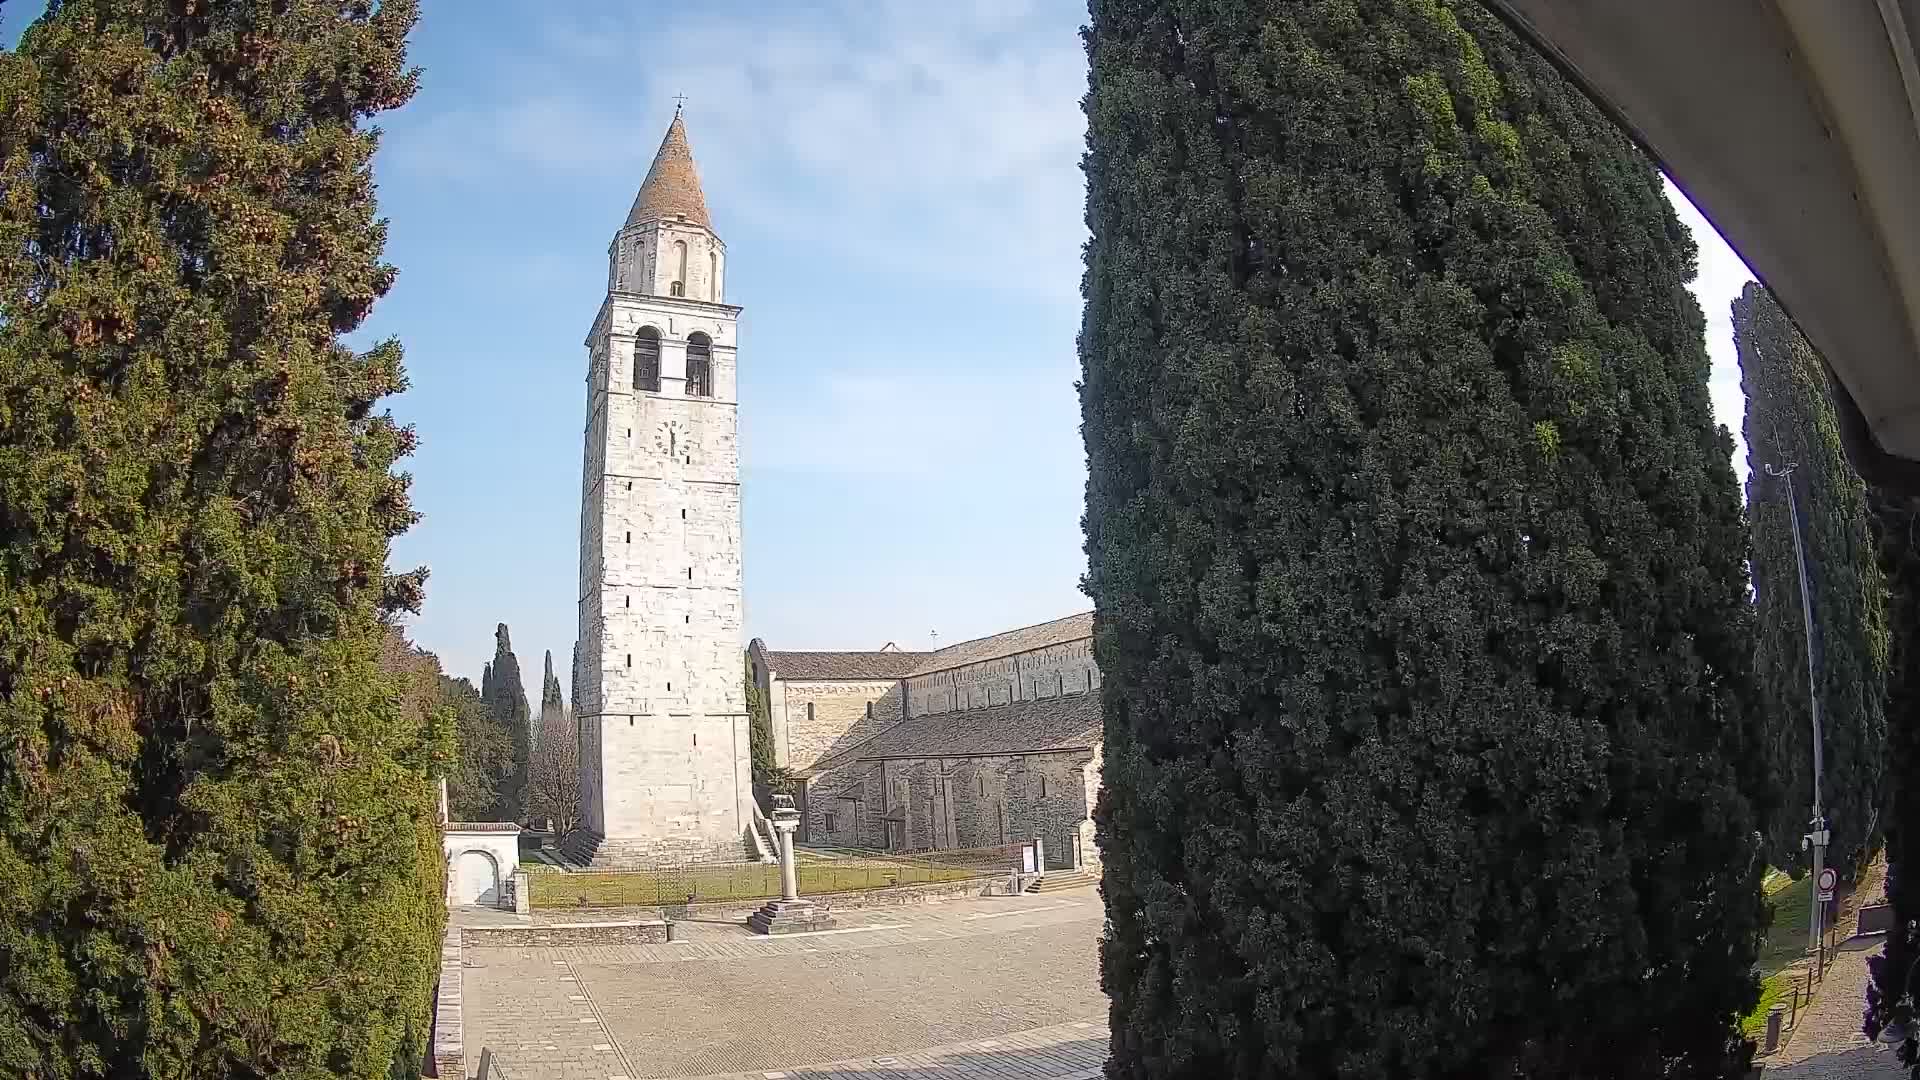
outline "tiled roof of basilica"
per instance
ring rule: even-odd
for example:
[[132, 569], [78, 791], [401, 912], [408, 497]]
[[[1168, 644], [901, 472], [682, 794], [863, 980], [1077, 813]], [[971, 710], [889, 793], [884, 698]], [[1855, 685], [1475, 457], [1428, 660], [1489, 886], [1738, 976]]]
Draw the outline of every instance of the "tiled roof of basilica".
[[914, 717], [895, 724], [859, 749], [857, 760], [1018, 754], [1093, 748], [1101, 738], [1100, 698], [1098, 692], [1084, 692], [983, 708]]
[[683, 122], [677, 111], [627, 218], [628, 227], [645, 222], [679, 217], [710, 230], [712, 226]]
[[919, 654], [924, 660], [911, 674], [924, 674], [982, 662], [1090, 637], [1092, 633], [1092, 611], [945, 647], [931, 653]]
[[766, 652], [768, 664], [775, 677], [789, 681], [861, 681], [901, 679], [912, 673], [928, 653], [890, 651], [808, 651]]

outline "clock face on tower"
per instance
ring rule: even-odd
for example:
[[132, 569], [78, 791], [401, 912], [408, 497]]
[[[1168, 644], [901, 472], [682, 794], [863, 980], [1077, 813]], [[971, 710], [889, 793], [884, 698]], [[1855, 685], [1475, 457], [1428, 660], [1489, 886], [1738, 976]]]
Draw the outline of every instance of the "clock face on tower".
[[668, 421], [659, 425], [654, 435], [654, 445], [657, 453], [670, 458], [686, 455], [690, 450], [685, 428], [676, 421]]

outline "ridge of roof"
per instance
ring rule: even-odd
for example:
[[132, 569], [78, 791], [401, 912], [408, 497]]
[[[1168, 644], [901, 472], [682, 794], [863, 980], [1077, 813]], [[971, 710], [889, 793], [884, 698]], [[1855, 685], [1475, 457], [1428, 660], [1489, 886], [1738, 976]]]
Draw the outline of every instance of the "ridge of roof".
[[927, 659], [911, 673], [921, 675], [1001, 658], [1091, 636], [1093, 611], [1087, 611], [1068, 616], [950, 645], [923, 655]]

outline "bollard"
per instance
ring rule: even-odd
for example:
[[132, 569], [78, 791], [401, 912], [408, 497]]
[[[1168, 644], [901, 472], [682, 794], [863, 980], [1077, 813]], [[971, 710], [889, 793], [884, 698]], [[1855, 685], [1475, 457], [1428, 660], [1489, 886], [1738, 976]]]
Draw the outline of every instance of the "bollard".
[[1782, 1028], [1787, 1010], [1787, 1004], [1775, 1002], [1769, 1009], [1766, 1021], [1765, 1036], [1762, 1052], [1768, 1054], [1776, 1052], [1779, 1047]]

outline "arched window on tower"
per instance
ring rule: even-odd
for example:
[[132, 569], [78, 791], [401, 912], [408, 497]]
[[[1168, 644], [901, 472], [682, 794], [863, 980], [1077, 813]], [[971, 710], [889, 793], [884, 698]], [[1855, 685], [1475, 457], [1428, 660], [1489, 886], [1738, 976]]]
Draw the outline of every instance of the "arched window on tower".
[[705, 397], [713, 396], [710, 341], [704, 334], [696, 332], [688, 337], [686, 360], [686, 392], [688, 396]]
[[670, 288], [670, 295], [680, 297], [685, 295], [685, 286], [687, 275], [687, 264], [688, 251], [686, 242], [682, 240], [674, 241], [675, 263], [675, 275]]
[[660, 353], [660, 338], [657, 329], [647, 326], [641, 328], [636, 335], [634, 355], [634, 388], [639, 391], [658, 393], [659, 389]]
[[718, 273], [717, 253], [709, 251], [709, 300], [718, 304], [721, 299]]

